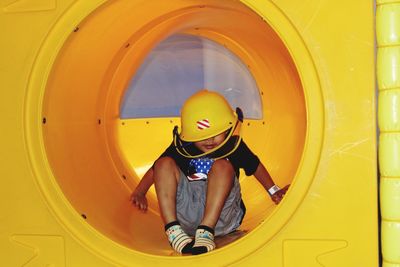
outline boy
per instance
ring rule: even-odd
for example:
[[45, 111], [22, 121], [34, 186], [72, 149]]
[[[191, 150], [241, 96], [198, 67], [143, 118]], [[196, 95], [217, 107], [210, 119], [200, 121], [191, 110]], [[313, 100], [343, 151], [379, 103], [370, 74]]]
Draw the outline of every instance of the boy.
[[165, 225], [165, 231], [172, 248], [179, 253], [201, 254], [215, 249], [214, 236], [224, 235], [234, 231], [239, 227], [245, 214], [245, 208], [242, 201], [239, 180], [239, 169], [243, 168], [247, 176], [254, 175], [270, 195], [272, 200], [277, 204], [282, 200], [287, 188], [281, 189], [275, 184], [265, 167], [241, 139], [239, 131], [243, 117], [240, 109], [233, 111], [227, 101], [217, 93], [205, 90], [201, 90], [190, 97], [184, 104], [181, 111], [181, 133], [176, 126], [174, 132], [174, 141], [156, 161], [153, 166], [145, 175], [131, 196], [131, 200], [139, 209], [146, 210], [147, 202], [145, 195], [150, 186], [154, 183], [162, 218]]

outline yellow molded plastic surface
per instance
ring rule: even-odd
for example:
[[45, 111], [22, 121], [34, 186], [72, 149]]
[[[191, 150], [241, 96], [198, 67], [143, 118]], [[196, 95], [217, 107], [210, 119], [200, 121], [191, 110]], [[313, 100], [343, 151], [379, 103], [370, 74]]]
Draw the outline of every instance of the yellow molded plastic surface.
[[400, 1], [378, 1], [376, 20], [376, 32], [378, 49], [377, 54], [377, 78], [379, 93], [378, 123], [380, 128], [379, 147], [379, 167], [381, 176], [380, 183], [380, 200], [382, 220], [381, 225], [381, 235], [383, 266], [399, 266], [400, 262], [400, 230], [400, 220], [399, 205], [400, 193], [399, 189], [400, 179], [399, 157], [400, 153], [400, 134], [398, 122], [400, 120], [398, 102], [398, 93], [400, 86]]
[[384, 256], [384, 260], [388, 262], [397, 263], [398, 263], [400, 259], [398, 249], [398, 241], [400, 238], [400, 223], [392, 221], [383, 220], [381, 225], [382, 229], [382, 242], [385, 246], [382, 246], [382, 253]]
[[400, 34], [398, 31], [398, 26], [396, 26], [400, 24], [400, 8], [397, 1], [393, 1], [393, 4], [378, 5], [378, 11], [376, 16], [377, 36], [377, 40], [380, 46], [391, 45], [400, 43]]
[[[373, 4], [354, 0], [344, 5], [331, 1], [309, 1], [303, 4], [292, 1], [247, 0], [243, 1], [191, 0], [155, 1], [140, 1], [126, 0], [104, 1], [36, 1], [4, 1], [0, 15], [0, 25], [8, 25], [2, 33], [1, 54], [2, 107], [1, 120], [4, 126], [1, 132], [2, 159], [1, 168], [1, 218], [0, 245], [3, 265], [54, 266], [287, 266], [378, 266], [377, 192], [374, 59]], [[149, 192], [150, 210], [145, 214], [140, 213], [128, 202], [130, 193], [154, 159], [171, 140], [171, 128], [180, 122], [177, 118], [164, 118], [120, 120], [118, 115], [120, 102], [128, 82], [151, 49], [160, 41], [173, 33], [186, 33], [206, 37], [226, 46], [247, 64], [258, 85], [263, 106], [263, 120], [246, 120], [243, 129], [244, 138], [265, 163], [280, 186], [291, 183], [290, 190], [282, 203], [276, 208], [252, 177], [241, 178], [243, 196], [248, 208], [242, 229], [244, 236], [217, 249], [205, 255], [181, 257], [173, 254], [164, 235], [153, 189]]]
[[379, 117], [378, 118], [380, 127], [384, 129], [389, 132], [400, 131], [400, 119], [398, 115], [396, 115], [400, 113], [400, 89], [395, 89], [391, 90], [387, 90], [381, 91], [379, 95], [378, 108], [378, 113]]
[[400, 264], [393, 263], [383, 262], [382, 267], [399, 267], [400, 265]]
[[381, 209], [382, 213], [386, 215], [385, 218], [390, 221], [395, 220], [400, 217], [400, 209], [398, 209], [400, 202], [400, 181], [397, 179], [386, 178], [382, 177], [380, 182], [381, 200], [380, 198], [381, 204]]
[[400, 46], [389, 46], [387, 47], [380, 47], [378, 50], [378, 55], [377, 62], [378, 66], [380, 66], [377, 70], [378, 75], [381, 79], [378, 79], [379, 88], [381, 89], [400, 87]]

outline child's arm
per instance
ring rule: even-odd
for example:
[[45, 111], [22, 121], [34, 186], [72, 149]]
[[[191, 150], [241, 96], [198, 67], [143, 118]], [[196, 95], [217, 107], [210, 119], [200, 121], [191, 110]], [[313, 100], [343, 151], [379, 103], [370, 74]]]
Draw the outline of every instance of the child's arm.
[[281, 189], [278, 188], [278, 191], [274, 192], [276, 187], [273, 186], [276, 186], [271, 176], [263, 164], [260, 162], [254, 174], [254, 175], [259, 182], [265, 189], [268, 193], [275, 204], [279, 204], [286, 192], [289, 186], [290, 185], [288, 185]]
[[146, 211], [148, 206], [146, 195], [147, 192], [154, 182], [153, 177], [153, 168], [150, 168], [145, 174], [131, 195], [130, 199], [131, 199], [132, 203], [136, 206], [141, 210]]

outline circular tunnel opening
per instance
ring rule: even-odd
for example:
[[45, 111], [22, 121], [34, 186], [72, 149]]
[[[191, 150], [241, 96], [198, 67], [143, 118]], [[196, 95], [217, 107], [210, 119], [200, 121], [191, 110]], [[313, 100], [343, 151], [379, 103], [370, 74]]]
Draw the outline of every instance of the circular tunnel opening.
[[[301, 159], [306, 133], [306, 112], [303, 88], [295, 65], [284, 43], [272, 28], [257, 14], [240, 2], [232, 1], [170, 1], [168, 6], [159, 1], [137, 2], [120, 0], [107, 2], [86, 18], [71, 34], [64, 44], [52, 68], [45, 92], [43, 104], [43, 136], [47, 157], [55, 177], [64, 194], [83, 220], [108, 238], [133, 250], [156, 255], [168, 255], [172, 253], [164, 233], [154, 189], [148, 192], [149, 208], [147, 213], [139, 212], [129, 201], [130, 194], [150, 166], [171, 141], [172, 126], [179, 124], [177, 113], [180, 103], [198, 87], [192, 81], [180, 88], [179, 101], [171, 101], [160, 93], [169, 93], [156, 82], [156, 90], [144, 89], [144, 97], [137, 97], [133, 83], [139, 76], [154, 51], [167, 40], [178, 36], [215, 43], [222, 54], [233, 54], [239, 61], [232, 61], [236, 68], [244, 70], [251, 79], [247, 85], [240, 86], [234, 70], [225, 72], [235, 81], [232, 86], [224, 86], [214, 78], [215, 83], [202, 83], [207, 87], [221, 85], [209, 89], [223, 92], [233, 105], [241, 105], [247, 115], [243, 127], [243, 138], [266, 165], [276, 183], [282, 186], [291, 183], [294, 178]], [[248, 211], [241, 227], [242, 234], [252, 231], [270, 216], [275, 206], [254, 177], [246, 177], [241, 173], [242, 195]], [[144, 101], [148, 97], [152, 99], [157, 98], [167, 105], [173, 106], [173, 111], [162, 110], [157, 103], [153, 107], [156, 113], [142, 113], [152, 106]], [[210, 63], [209, 59], [217, 55], [208, 55], [207, 64], [201, 64], [202, 70], [212, 76], [223, 61], [218, 59]], [[124, 115], [127, 106], [140, 111], [138, 116]], [[219, 240], [221, 247], [234, 239]], [[129, 93], [133, 95], [130, 105], [126, 105]], [[139, 9], [141, 16], [133, 16]], [[240, 94], [235, 94], [236, 88], [240, 88]], [[185, 71], [189, 66], [181, 66]]]

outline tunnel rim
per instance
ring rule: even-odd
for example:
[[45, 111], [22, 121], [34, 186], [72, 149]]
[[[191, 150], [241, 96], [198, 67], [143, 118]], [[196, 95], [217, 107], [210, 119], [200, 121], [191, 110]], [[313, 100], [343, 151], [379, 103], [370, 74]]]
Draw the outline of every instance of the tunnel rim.
[[[133, 251], [103, 236], [81, 219], [65, 197], [57, 183], [48, 161], [44, 147], [44, 142], [42, 138], [42, 102], [48, 76], [57, 54], [61, 51], [62, 44], [67, 40], [69, 34], [64, 30], [78, 24], [105, 1], [99, 1], [98, 3], [86, 4], [77, 3], [68, 9], [67, 14], [75, 13], [75, 16], [66, 16], [61, 19], [49, 34], [39, 52], [31, 74], [25, 105], [25, 116], [24, 120], [25, 140], [31, 166], [36, 180], [42, 194], [54, 215], [67, 231], [80, 243], [102, 258], [106, 258], [112, 262], [123, 264], [127, 264], [138, 257], [145, 261], [154, 258], [168, 260], [165, 256], [150, 255], [139, 251]], [[314, 66], [313, 61], [300, 35], [280, 11], [269, 2], [261, 12], [259, 6], [250, 3], [250, 1], [243, 2], [255, 12], [259, 12], [263, 18], [268, 18], [268, 22], [277, 33], [285, 33], [293, 38], [292, 42], [285, 42], [286, 46], [291, 53], [298, 70], [302, 70], [299, 74], [302, 80], [305, 93], [306, 109], [308, 122], [303, 155], [298, 168], [298, 176], [304, 176], [303, 164], [312, 164], [314, 172], [317, 166], [320, 150], [322, 146], [322, 129], [323, 115], [321, 91], [317, 73]], [[280, 229], [288, 220], [295, 209], [289, 214], [284, 211], [289, 201], [296, 201], [299, 206], [311, 181], [310, 177], [304, 180], [300, 186], [297, 180], [294, 186], [303, 188], [295, 194], [295, 190], [288, 195], [288, 199], [275, 209], [274, 214], [282, 214], [285, 218], [278, 223]], [[246, 236], [246, 240], [253, 241], [256, 234], [262, 234], [266, 232], [261, 226], [254, 230]], [[218, 251], [220, 253], [231, 250], [235, 247], [240, 249], [242, 240]], [[232, 261], [242, 258], [249, 250], [236, 256]], [[105, 247], [109, 248], [112, 243], [112, 252], [104, 252]], [[270, 216], [269, 221], [276, 220], [277, 216]], [[185, 260], [187, 259], [173, 257], [174, 260]], [[275, 233], [280, 230], [272, 229]], [[257, 246], [265, 244], [267, 240]], [[292, 43], [296, 41], [297, 47]], [[271, 232], [268, 237], [272, 238]], [[212, 252], [211, 255], [218, 252]]]

